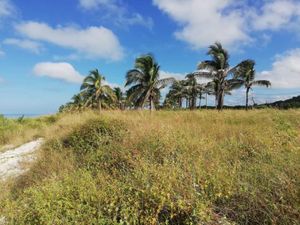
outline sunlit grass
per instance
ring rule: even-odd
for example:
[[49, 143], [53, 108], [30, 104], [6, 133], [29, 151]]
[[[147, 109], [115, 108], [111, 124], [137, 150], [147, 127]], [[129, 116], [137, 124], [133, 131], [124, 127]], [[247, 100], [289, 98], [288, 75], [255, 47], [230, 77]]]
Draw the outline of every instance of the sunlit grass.
[[46, 138], [46, 143], [39, 153], [39, 158], [28, 173], [14, 181], [5, 184], [5, 189], [0, 196], [2, 212], [10, 223], [15, 224], [189, 224], [298, 224], [300, 201], [299, 197], [300, 173], [300, 110], [281, 111], [275, 110], [264, 110], [242, 111], [226, 110], [222, 112], [204, 110], [202, 111], [160, 111], [151, 113], [147, 111], [107, 111], [100, 114], [91, 111], [57, 116], [56, 121], [39, 133]]

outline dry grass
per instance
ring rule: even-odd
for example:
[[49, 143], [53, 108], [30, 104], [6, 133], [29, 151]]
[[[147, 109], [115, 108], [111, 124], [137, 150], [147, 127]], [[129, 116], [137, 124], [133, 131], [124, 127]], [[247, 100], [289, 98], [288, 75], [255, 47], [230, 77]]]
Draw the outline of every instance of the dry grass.
[[55, 122], [43, 129], [42, 133], [47, 141], [40, 153], [39, 159], [28, 173], [14, 181], [5, 184], [6, 191], [0, 195], [2, 210], [11, 224], [197, 224], [298, 224], [300, 201], [299, 197], [300, 151], [300, 110], [279, 111], [275, 110], [235, 111], [227, 110], [220, 112], [203, 110], [191, 112], [187, 111], [162, 111], [153, 113], [140, 111], [104, 112], [100, 115], [90, 111], [77, 114], [59, 115]]

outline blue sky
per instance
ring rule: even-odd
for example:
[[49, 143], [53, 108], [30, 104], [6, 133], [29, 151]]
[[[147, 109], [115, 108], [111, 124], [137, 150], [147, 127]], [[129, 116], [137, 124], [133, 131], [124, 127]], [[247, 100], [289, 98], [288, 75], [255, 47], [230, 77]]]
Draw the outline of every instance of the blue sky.
[[[252, 95], [257, 103], [270, 102], [275, 100], [288, 98], [300, 94], [300, 0], [139, 0], [53, 0], [49, 1], [33, 0], [0, 0], [0, 113], [35, 113], [40, 114], [56, 112], [58, 107], [69, 100], [78, 90], [83, 77], [92, 69], [97, 68], [105, 75], [107, 82], [113, 86], [123, 86], [126, 71], [132, 68], [135, 58], [144, 53], [153, 53], [161, 66], [163, 77], [172, 76], [182, 79], [186, 73], [194, 71], [198, 62], [207, 59], [207, 47], [216, 41], [221, 41], [231, 54], [230, 64], [233, 66], [245, 59], [254, 59], [256, 63], [257, 79], [269, 79], [272, 83], [272, 89], [254, 88]], [[233, 95], [225, 99], [225, 104], [244, 104], [244, 89], [234, 91]]]

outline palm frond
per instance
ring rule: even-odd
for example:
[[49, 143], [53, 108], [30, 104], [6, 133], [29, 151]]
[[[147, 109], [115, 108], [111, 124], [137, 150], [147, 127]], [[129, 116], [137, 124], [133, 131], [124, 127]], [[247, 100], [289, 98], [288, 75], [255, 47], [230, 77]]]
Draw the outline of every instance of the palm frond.
[[126, 75], [126, 81], [125, 86], [128, 86], [136, 83], [141, 82], [144, 80], [144, 75], [141, 71], [136, 69], [131, 69], [133, 70], [129, 70]]
[[203, 61], [198, 64], [197, 67], [198, 70], [202, 70], [213, 71], [218, 69], [218, 66], [216, 62], [212, 60], [205, 60], [207, 61]]
[[186, 77], [191, 75], [199, 78], [204, 78], [213, 79], [216, 73], [215, 71], [199, 70], [197, 71], [196, 71], [186, 75]]
[[245, 82], [241, 79], [230, 79], [226, 81], [226, 90], [230, 90], [229, 91], [240, 88], [244, 83]]
[[255, 68], [254, 70], [255, 65], [255, 61], [250, 59], [248, 59], [243, 61], [236, 66], [231, 69], [230, 70], [228, 73], [232, 73], [233, 74], [235, 78], [241, 78], [245, 80], [246, 81], [250, 81], [254, 79], [255, 73]]
[[271, 82], [267, 80], [255, 80], [257, 81], [253, 81], [252, 84], [252, 85], [259, 86], [263, 86], [267, 87], [271, 86]]
[[158, 81], [157, 81], [156, 85], [155, 85], [157, 89], [161, 89], [166, 87], [167, 86], [172, 84], [176, 81], [175, 78], [169, 77], [171, 78], [165, 78]]

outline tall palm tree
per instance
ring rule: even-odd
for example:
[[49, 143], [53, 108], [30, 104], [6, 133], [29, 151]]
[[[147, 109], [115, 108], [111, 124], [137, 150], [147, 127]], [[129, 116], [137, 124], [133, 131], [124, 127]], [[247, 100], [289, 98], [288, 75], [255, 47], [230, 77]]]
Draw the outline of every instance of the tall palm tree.
[[86, 97], [86, 105], [96, 103], [98, 107], [99, 111], [101, 111], [103, 107], [104, 108], [109, 108], [111, 103], [115, 101], [116, 97], [113, 91], [110, 86], [105, 84], [105, 76], [101, 75], [97, 68], [94, 70], [90, 71], [90, 73], [84, 80], [82, 85], [81, 86], [81, 91], [82, 95]]
[[242, 80], [238, 79], [235, 75], [236, 69], [237, 71], [238, 66], [230, 67], [229, 62], [229, 58], [230, 58], [228, 53], [218, 41], [213, 45], [209, 46], [209, 50], [207, 54], [211, 56], [211, 60], [204, 61], [200, 63], [197, 67], [198, 71], [194, 72], [195, 75], [212, 79], [216, 96], [216, 106], [218, 110], [222, 110], [224, 102], [224, 98], [226, 90], [231, 89], [237, 88], [242, 86]]
[[256, 76], [255, 67], [255, 61], [251, 60], [246, 60], [241, 63], [237, 73], [239, 77], [241, 77], [243, 80], [245, 86], [246, 92], [246, 110], [248, 110], [249, 94], [249, 92], [252, 88], [252, 86], [263, 86], [269, 88], [267, 87], [271, 86], [271, 82], [267, 80], [255, 80], [255, 74]]
[[127, 93], [128, 93], [128, 97], [130, 101], [134, 102], [135, 106], [140, 108], [144, 108], [145, 104], [149, 102], [150, 110], [155, 110], [155, 102], [159, 101], [160, 94], [160, 90], [164, 88], [175, 81], [174, 78], [168, 78], [160, 79], [160, 75], [159, 73], [160, 67], [157, 63], [152, 55], [148, 54], [140, 56], [136, 59], [134, 69], [128, 71], [126, 75], [126, 82], [125, 86], [130, 86], [130, 88]]
[[118, 106], [119, 109], [122, 110], [123, 110], [124, 106], [124, 94], [120, 87], [115, 87], [113, 90], [115, 94], [116, 98], [116, 102]]

